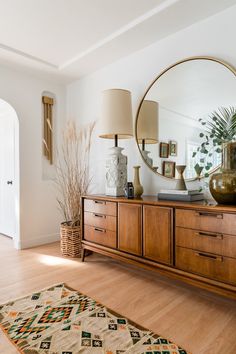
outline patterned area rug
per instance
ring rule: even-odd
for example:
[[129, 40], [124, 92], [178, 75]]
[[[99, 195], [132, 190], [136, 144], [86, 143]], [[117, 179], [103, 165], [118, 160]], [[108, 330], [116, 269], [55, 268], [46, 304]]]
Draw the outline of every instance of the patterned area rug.
[[0, 306], [0, 326], [2, 330], [20, 353], [27, 354], [131, 354], [187, 354], [187, 352], [175, 344], [135, 324], [126, 318], [123, 317], [106, 308], [89, 297], [84, 295], [79, 292], [69, 288], [64, 284], [60, 284], [25, 297], [12, 301]]

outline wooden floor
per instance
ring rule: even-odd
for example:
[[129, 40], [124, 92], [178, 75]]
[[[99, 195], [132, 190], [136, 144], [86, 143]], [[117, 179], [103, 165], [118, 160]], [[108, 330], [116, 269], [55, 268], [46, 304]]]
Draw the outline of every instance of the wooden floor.
[[[180, 345], [194, 354], [224, 354], [236, 354], [236, 303], [232, 300], [225, 299], [169, 279], [160, 276], [156, 273], [150, 272], [97, 255], [87, 257], [85, 263], [75, 260], [61, 257], [58, 243], [43, 246], [21, 251], [14, 250], [12, 241], [0, 235], [0, 303], [22, 296], [60, 282], [65, 282], [70, 286], [90, 296], [123, 315]], [[2, 354], [8, 354], [5, 350]]]

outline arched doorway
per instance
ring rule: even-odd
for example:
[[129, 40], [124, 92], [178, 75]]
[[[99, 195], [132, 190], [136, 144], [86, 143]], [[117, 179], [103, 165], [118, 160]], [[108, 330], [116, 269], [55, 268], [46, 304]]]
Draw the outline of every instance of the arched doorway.
[[19, 123], [17, 115], [13, 107], [8, 103], [2, 99], [0, 99], [0, 237], [3, 235], [10, 237], [14, 240], [14, 246], [18, 249], [19, 241], [19, 168]]

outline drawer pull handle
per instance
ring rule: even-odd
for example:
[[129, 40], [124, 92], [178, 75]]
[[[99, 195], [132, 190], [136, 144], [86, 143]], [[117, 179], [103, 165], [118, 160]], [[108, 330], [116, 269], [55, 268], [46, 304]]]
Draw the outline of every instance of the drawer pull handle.
[[104, 215], [94, 213], [93, 216], [95, 217], [104, 218], [105, 220], [106, 216]]
[[105, 229], [97, 228], [95, 226], [94, 230], [98, 232], [104, 233], [107, 231]]
[[196, 236], [209, 237], [216, 238], [220, 240], [223, 240], [223, 236], [222, 234], [218, 234], [203, 232], [196, 232], [195, 236], [196, 234]]
[[104, 201], [95, 200], [94, 203], [96, 204], [100, 204], [104, 205], [107, 203]]
[[219, 219], [223, 219], [223, 214], [218, 214], [212, 213], [208, 212], [210, 213], [204, 212], [196, 212], [196, 216], [201, 217], [199, 216], [206, 217], [211, 217]]
[[196, 255], [202, 257], [207, 258], [218, 261], [223, 262], [223, 257], [221, 256], [219, 256], [208, 254], [201, 252], [195, 252]]

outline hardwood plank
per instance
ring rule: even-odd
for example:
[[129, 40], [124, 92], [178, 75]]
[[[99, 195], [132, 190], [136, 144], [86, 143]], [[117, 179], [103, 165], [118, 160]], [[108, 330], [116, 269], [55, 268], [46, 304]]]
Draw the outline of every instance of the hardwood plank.
[[[1, 268], [0, 277], [0, 303], [16, 298], [60, 282], [65, 282], [70, 286], [96, 299], [107, 306], [147, 328], [177, 343], [194, 354], [219, 354], [223, 352], [229, 354], [236, 354], [235, 332], [236, 328], [236, 302], [207, 292], [164, 277], [156, 273], [148, 271], [96, 254], [86, 257], [86, 262], [84, 263], [77, 259], [64, 258], [60, 254], [59, 242], [26, 250], [20, 251], [13, 249], [13, 244], [10, 239], [0, 236], [0, 264]], [[10, 351], [0, 351], [5, 354], [15, 353], [14, 349]], [[0, 350], [2, 344], [0, 335]]]

